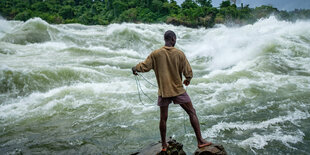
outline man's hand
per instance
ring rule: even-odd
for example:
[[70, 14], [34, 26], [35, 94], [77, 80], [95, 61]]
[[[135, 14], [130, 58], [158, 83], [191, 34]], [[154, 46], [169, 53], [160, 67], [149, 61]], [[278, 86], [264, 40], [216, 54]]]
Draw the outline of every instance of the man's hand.
[[191, 82], [185, 79], [183, 82], [184, 85], [185, 83], [185, 86], [188, 86], [190, 83]]
[[136, 66], [132, 67], [132, 71], [134, 75], [138, 75], [136, 67], [134, 67]]

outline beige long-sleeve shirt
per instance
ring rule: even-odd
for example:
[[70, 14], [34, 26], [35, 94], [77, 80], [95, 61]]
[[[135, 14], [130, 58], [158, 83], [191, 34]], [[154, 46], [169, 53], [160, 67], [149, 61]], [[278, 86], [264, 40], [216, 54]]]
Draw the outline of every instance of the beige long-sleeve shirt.
[[153, 69], [155, 73], [157, 81], [158, 87], [158, 96], [162, 96], [163, 98], [168, 97], [172, 97], [177, 96], [185, 92], [182, 82], [182, 73], [189, 82], [193, 76], [192, 70], [190, 65], [186, 57], [183, 52], [173, 47], [164, 46], [164, 47], [154, 51], [147, 57], [145, 61], [140, 63], [136, 65], [137, 72], [147, 72]]

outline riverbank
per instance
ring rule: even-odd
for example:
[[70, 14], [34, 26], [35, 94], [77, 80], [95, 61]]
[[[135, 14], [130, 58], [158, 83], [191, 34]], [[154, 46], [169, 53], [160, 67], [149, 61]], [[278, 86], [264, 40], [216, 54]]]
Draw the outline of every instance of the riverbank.
[[177, 26], [181, 25], [192, 28], [203, 27], [207, 28], [212, 27], [216, 24], [231, 24], [240, 25], [253, 24], [259, 19], [269, 17], [271, 14], [278, 17], [278, 19], [283, 20], [294, 21], [298, 19], [310, 19], [310, 10], [281, 11], [271, 6], [263, 6], [252, 8], [248, 5], [244, 6], [237, 6], [229, 1], [223, 1], [218, 9], [211, 5], [211, 1], [203, 1], [195, 2], [191, 0], [184, 1], [180, 6], [175, 1], [161, 0], [147, 1], [127, 0], [126, 2], [118, 0], [114, 1], [107, 0], [105, 1], [95, 1], [91, 0], [81, 1], [64, 0], [64, 1], [51, 0], [39, 1], [35, 0], [25, 1], [20, 1], [2, 0], [0, 3], [0, 13], [6, 20], [17, 20], [26, 21], [31, 18], [39, 17], [51, 24], [55, 24], [78, 23], [86, 25], [106, 25], [125, 22], [134, 23], [144, 23], [148, 24], [153, 23], [161, 23], [172, 24]]

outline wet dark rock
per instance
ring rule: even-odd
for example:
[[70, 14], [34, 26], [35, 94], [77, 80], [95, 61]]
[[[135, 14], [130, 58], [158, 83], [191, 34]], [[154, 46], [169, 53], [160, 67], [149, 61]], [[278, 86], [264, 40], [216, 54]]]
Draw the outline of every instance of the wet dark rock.
[[[164, 152], [161, 151], [162, 147], [161, 142], [153, 143], [149, 145], [137, 152], [130, 155], [186, 155], [186, 154], [183, 150], [183, 144], [180, 143], [175, 140], [170, 138], [168, 142], [169, 145], [167, 150], [168, 151]], [[198, 149], [194, 152], [194, 155], [227, 155], [227, 154], [223, 146], [218, 144], [210, 144], [212, 145], [208, 146]]]
[[218, 144], [213, 144], [208, 146], [207, 146], [196, 150], [194, 154], [195, 155], [227, 155], [227, 154], [223, 146]]
[[161, 142], [151, 144], [147, 146], [141, 150], [135, 153], [131, 154], [132, 155], [186, 155], [186, 154], [183, 150], [183, 144], [180, 143], [173, 139], [169, 139], [167, 143], [169, 144], [168, 148], [166, 152], [163, 152], [161, 151], [162, 147]]

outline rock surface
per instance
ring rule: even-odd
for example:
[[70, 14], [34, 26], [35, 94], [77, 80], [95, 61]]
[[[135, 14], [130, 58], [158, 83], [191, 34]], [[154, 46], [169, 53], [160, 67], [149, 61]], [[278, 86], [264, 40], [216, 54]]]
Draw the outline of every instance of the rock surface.
[[170, 139], [168, 142], [169, 145], [167, 150], [168, 151], [164, 152], [161, 151], [162, 147], [161, 142], [151, 144], [146, 147], [140, 151], [132, 154], [130, 155], [186, 155], [186, 154], [183, 150], [183, 145], [175, 140], [174, 139]]
[[[135, 153], [131, 154], [132, 155], [186, 155], [186, 154], [183, 150], [183, 144], [180, 143], [175, 140], [170, 138], [170, 139], [168, 142], [169, 145], [167, 150], [168, 151], [164, 152], [161, 151], [162, 147], [161, 142], [153, 143], [147, 146], [141, 150]], [[194, 152], [194, 155], [227, 155], [227, 154], [223, 146], [218, 144], [210, 144], [212, 145], [208, 146], [198, 149]]]
[[227, 155], [227, 154], [223, 146], [218, 144], [212, 144], [212, 145], [201, 148], [196, 150], [194, 154], [195, 155]]

